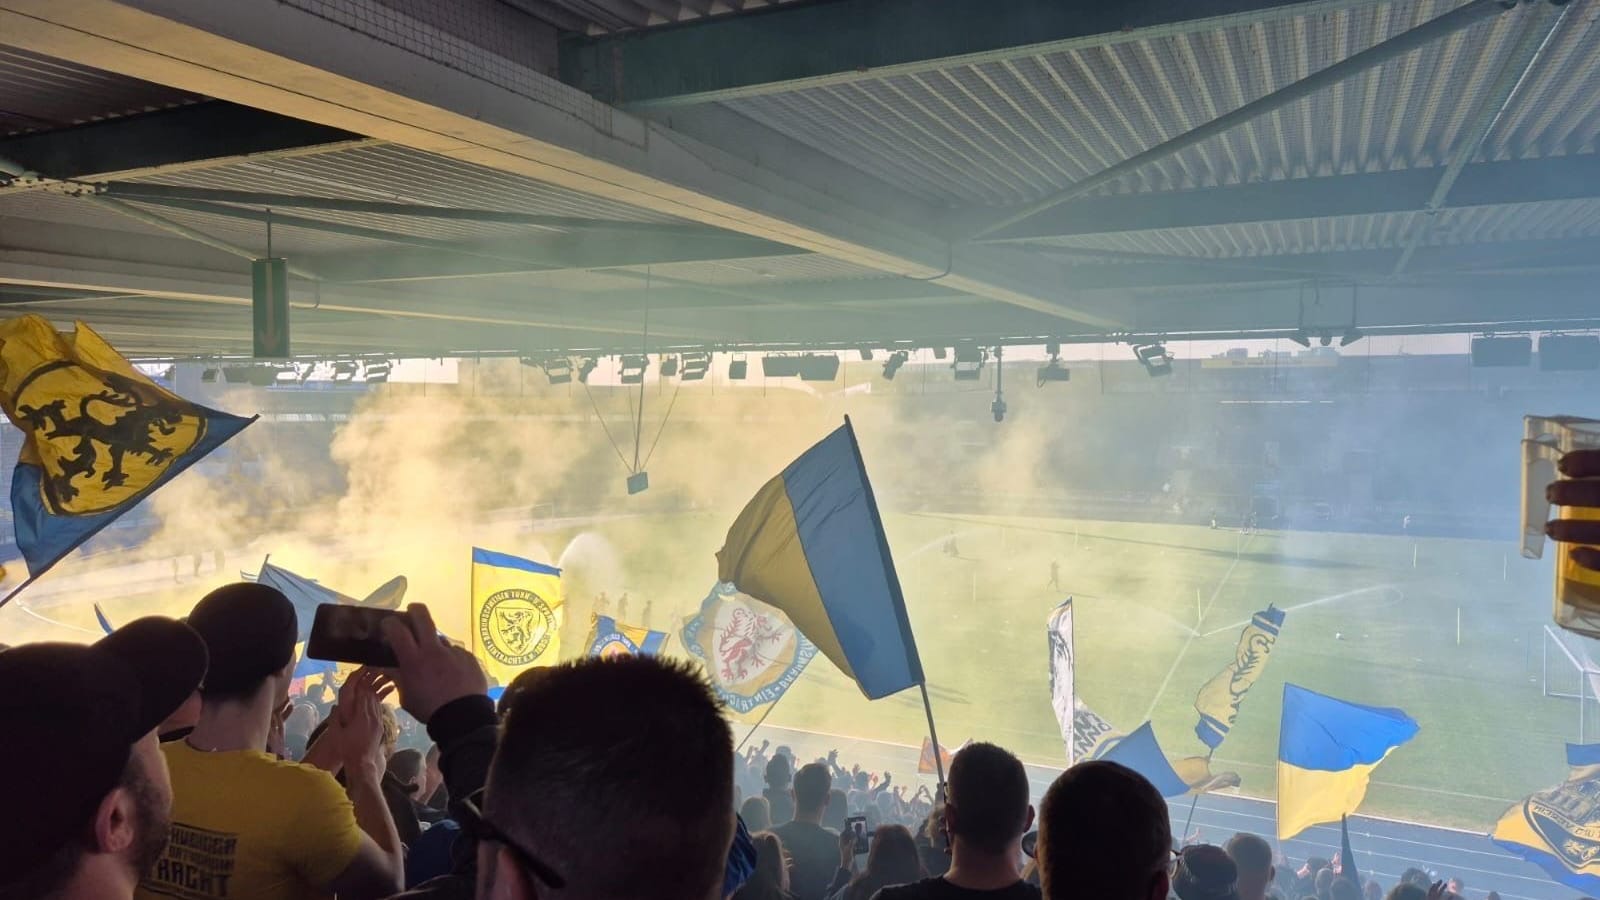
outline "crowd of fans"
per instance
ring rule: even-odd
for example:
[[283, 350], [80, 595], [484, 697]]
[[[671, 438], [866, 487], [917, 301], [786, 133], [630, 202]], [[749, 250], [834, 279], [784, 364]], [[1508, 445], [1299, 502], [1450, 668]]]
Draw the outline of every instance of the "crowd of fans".
[[[1355, 883], [1338, 860], [1311, 859], [1294, 871], [1261, 837], [1240, 833], [1222, 846], [1200, 843], [1175, 849], [1166, 802], [1144, 777], [1111, 762], [1089, 760], [1062, 772], [1034, 811], [1023, 763], [1000, 746], [973, 742], [955, 755], [940, 797], [829, 757], [798, 765], [792, 751], [765, 743], [739, 754], [718, 703], [700, 674], [680, 663], [643, 656], [590, 659], [524, 672], [493, 702], [482, 670], [469, 652], [444, 640], [421, 604], [384, 623], [399, 665], [391, 670], [358, 669], [330, 696], [290, 700], [298, 629], [293, 604], [269, 586], [239, 583], [206, 594], [183, 622], [155, 617], [135, 620], [91, 646], [39, 643], [0, 651], [0, 771], [24, 773], [0, 832], [0, 900], [248, 900], [569, 897], [580, 900], [1214, 900], [1446, 900], [1465, 891], [1413, 868], [1385, 896], [1377, 882]], [[383, 701], [392, 694], [404, 712], [397, 717]]]

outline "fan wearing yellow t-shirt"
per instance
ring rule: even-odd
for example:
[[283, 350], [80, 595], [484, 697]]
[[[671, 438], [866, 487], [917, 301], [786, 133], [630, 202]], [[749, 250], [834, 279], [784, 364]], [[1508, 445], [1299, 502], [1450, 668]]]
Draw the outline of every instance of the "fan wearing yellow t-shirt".
[[362, 669], [345, 681], [333, 722], [319, 742], [328, 741], [344, 771], [347, 789], [324, 769], [282, 761], [264, 751], [278, 711], [285, 703], [298, 631], [293, 605], [279, 592], [264, 585], [240, 583], [217, 589], [200, 601], [186, 621], [205, 641], [213, 663], [201, 688], [201, 716], [192, 733], [163, 747], [171, 775], [173, 799], [169, 845], [139, 887], [136, 900], [322, 900], [375, 900], [402, 890], [403, 851], [380, 786], [384, 765], [381, 743], [380, 693], [387, 690], [380, 675]]

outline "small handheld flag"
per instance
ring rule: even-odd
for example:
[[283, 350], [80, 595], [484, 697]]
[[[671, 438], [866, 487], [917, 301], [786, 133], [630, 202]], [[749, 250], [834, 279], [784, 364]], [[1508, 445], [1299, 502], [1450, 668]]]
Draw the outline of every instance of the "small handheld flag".
[[853, 678], [868, 699], [878, 699], [925, 681], [899, 582], [852, 427], [846, 423], [811, 448], [760, 489], [736, 519], [719, 554], [719, 579], [782, 611], [841, 671]]
[[553, 665], [559, 660], [560, 632], [564, 611], [559, 569], [519, 557], [473, 547], [472, 556], [471, 615], [472, 649], [494, 681], [505, 685], [528, 667]]
[[1196, 736], [1213, 751], [1220, 745], [1234, 723], [1244, 696], [1260, 676], [1273, 650], [1286, 615], [1284, 611], [1269, 605], [1267, 609], [1256, 612], [1240, 634], [1233, 661], [1200, 688], [1195, 701], [1199, 719], [1195, 727]]
[[1512, 807], [1500, 818], [1489, 836], [1495, 844], [1540, 867], [1554, 880], [1584, 895], [1600, 895], [1600, 810], [1595, 801], [1600, 792], [1600, 744], [1568, 744], [1566, 750], [1569, 773], [1567, 780], [1557, 786], [1536, 792]]
[[663, 649], [669, 637], [667, 633], [636, 626], [622, 624], [610, 616], [591, 615], [591, 629], [586, 643], [588, 655], [592, 657], [608, 657], [622, 655], [658, 655]]
[[1414, 737], [1420, 729], [1416, 721], [1399, 709], [1368, 706], [1340, 700], [1291, 684], [1284, 685], [1278, 768], [1278, 839], [1285, 840], [1316, 824], [1331, 823], [1357, 810], [1365, 794], [1373, 770], [1391, 752]]
[[73, 333], [57, 333], [48, 321], [34, 314], [0, 322], [0, 409], [24, 433], [10, 495], [18, 548], [27, 563], [30, 581], [195, 462], [211, 452], [254, 421], [193, 404], [164, 389], [135, 368], [88, 326], [78, 322]]

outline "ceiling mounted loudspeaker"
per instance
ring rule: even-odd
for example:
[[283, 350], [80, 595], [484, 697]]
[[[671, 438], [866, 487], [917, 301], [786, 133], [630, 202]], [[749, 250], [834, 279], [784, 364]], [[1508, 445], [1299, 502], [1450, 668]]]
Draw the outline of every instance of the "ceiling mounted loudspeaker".
[[1539, 367], [1541, 371], [1591, 371], [1600, 369], [1600, 335], [1567, 335], [1547, 334], [1540, 338], [1538, 347]]
[[1530, 365], [1532, 356], [1532, 342], [1529, 336], [1518, 336], [1498, 337], [1486, 336], [1473, 339], [1471, 345], [1471, 364], [1475, 367], [1525, 367]]

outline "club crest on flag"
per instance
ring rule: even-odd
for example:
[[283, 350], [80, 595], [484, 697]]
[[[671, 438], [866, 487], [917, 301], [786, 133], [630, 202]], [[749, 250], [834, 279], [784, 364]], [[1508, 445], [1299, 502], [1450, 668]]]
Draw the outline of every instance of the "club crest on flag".
[[480, 608], [477, 625], [481, 646], [491, 658], [507, 666], [523, 666], [532, 662], [545, 652], [549, 645], [556, 627], [554, 612], [546, 600], [530, 590], [513, 588], [499, 591], [489, 596]]
[[154, 386], [110, 371], [94, 371], [75, 361], [54, 360], [44, 362], [21, 379], [14, 401], [19, 422], [34, 435], [32, 445], [42, 470], [41, 495], [48, 511], [57, 515], [87, 515], [108, 511], [143, 493], [158, 481], [176, 459], [191, 450], [205, 436], [206, 418], [191, 404]]
[[1568, 744], [1567, 749], [1568, 779], [1554, 787], [1535, 792], [1508, 810], [1491, 831], [1490, 836], [1494, 843], [1541, 867], [1555, 880], [1587, 895], [1600, 891], [1600, 745]]
[[719, 583], [704, 600], [699, 614], [685, 624], [681, 638], [691, 653], [702, 661], [718, 694], [729, 708], [741, 715], [780, 698], [818, 651], [815, 646], [801, 634], [783, 613], [743, 594], [729, 583]]

